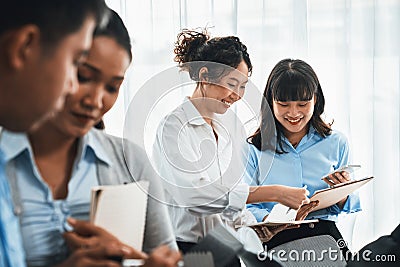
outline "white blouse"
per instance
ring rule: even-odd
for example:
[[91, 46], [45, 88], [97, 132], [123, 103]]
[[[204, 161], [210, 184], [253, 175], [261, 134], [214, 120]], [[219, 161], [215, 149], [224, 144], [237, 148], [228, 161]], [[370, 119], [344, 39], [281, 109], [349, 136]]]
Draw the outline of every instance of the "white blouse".
[[183, 104], [167, 115], [158, 127], [156, 138], [153, 148], [153, 163], [163, 181], [172, 222], [177, 241], [192, 242], [196, 243], [206, 235], [208, 231], [225, 221], [230, 224], [243, 216], [242, 212], [245, 208], [246, 201], [249, 193], [249, 186], [241, 182], [242, 176], [246, 174], [241, 152], [246, 135], [236, 125], [237, 120], [232, 112], [213, 118], [213, 126], [218, 137], [217, 141], [212, 128], [203, 118], [190, 100], [186, 98]]

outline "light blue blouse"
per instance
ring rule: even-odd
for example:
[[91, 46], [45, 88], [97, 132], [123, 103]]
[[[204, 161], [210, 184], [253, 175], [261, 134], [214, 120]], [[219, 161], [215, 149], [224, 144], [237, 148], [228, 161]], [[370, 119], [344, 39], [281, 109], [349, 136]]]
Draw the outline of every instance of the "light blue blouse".
[[[279, 154], [269, 150], [260, 151], [254, 146], [249, 144], [247, 157], [246, 176], [245, 181], [250, 185], [270, 185], [277, 184], [296, 187], [302, 187], [306, 184], [311, 196], [317, 190], [329, 187], [321, 178], [325, 175], [334, 170], [349, 163], [349, 146], [346, 136], [334, 130], [332, 134], [323, 139], [312, 126], [307, 134], [304, 136], [296, 148], [293, 147], [287, 139], [283, 136], [284, 149], [289, 153]], [[342, 210], [336, 205], [309, 214], [306, 219], [319, 219], [337, 221], [338, 214], [342, 212], [349, 213], [360, 211], [361, 209], [359, 198], [357, 194], [350, 194]], [[262, 221], [264, 217], [268, 214], [276, 203], [272, 202], [266, 202], [266, 203], [250, 204], [246, 207], [251, 211], [258, 221]]]
[[21, 266], [21, 267], [25, 266], [24, 255], [18, 220], [18, 218], [13, 212], [13, 208], [11, 198], [10, 189], [5, 174], [5, 164], [4, 155], [0, 148], [0, 266], [4, 267]]
[[98, 185], [95, 160], [100, 160], [107, 164], [110, 164], [107, 155], [95, 138], [91, 138], [90, 134], [83, 137], [80, 146], [77, 159], [74, 165], [71, 179], [68, 185], [68, 195], [66, 199], [60, 200], [54, 200], [50, 189], [41, 176], [34, 162], [31, 148], [28, 140], [26, 134], [12, 134], [4, 131], [1, 144], [7, 162], [14, 159], [16, 177], [17, 185], [20, 191], [20, 195], [22, 203], [21, 227], [28, 266], [41, 266], [61, 261], [67, 256], [67, 250], [62, 234], [66, 226], [66, 220], [69, 216], [82, 220], [89, 220], [90, 192], [90, 188], [94, 186]]

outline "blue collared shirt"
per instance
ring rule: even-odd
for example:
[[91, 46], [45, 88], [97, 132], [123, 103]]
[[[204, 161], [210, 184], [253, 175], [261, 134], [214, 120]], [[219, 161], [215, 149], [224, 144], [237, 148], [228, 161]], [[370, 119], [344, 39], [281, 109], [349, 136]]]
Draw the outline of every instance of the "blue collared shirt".
[[[303, 137], [295, 149], [284, 136], [283, 138], [284, 148], [288, 153], [278, 154], [271, 150], [260, 151], [254, 146], [249, 144], [249, 154], [247, 158], [246, 176], [245, 180], [248, 184], [253, 186], [260, 185], [272, 185], [277, 184], [295, 187], [302, 187], [306, 184], [311, 197], [315, 191], [329, 187], [321, 178], [330, 172], [342, 166], [349, 164], [349, 146], [346, 136], [334, 130], [331, 135], [322, 138], [312, 126], [307, 134]], [[338, 214], [342, 212], [349, 213], [356, 212], [361, 210], [359, 198], [357, 194], [350, 194], [342, 210], [336, 205], [324, 209], [310, 213], [307, 219], [319, 219], [337, 221]], [[262, 221], [265, 216], [267, 216], [276, 202], [265, 202], [267, 203], [250, 204], [246, 207], [251, 211], [258, 221]]]
[[74, 165], [71, 178], [68, 184], [68, 196], [64, 199], [53, 199], [51, 190], [40, 175], [39, 171], [34, 163], [32, 150], [26, 135], [24, 134], [16, 134], [5, 131], [2, 138], [0, 145], [3, 149], [6, 162], [13, 160], [19, 193], [22, 205], [21, 223], [24, 246], [26, 253], [27, 262], [29, 266], [38, 266], [47, 265], [61, 261], [65, 259], [67, 255], [67, 248], [62, 235], [66, 228], [66, 218], [73, 217], [82, 220], [88, 220], [90, 207], [90, 189], [98, 184], [95, 161], [100, 160], [107, 164], [110, 164], [110, 160], [97, 139], [92, 137], [90, 133], [81, 139], [77, 158]]
[[5, 174], [5, 156], [2, 151], [0, 146], [0, 266], [6, 267], [19, 266], [25, 266], [24, 250], [23, 249], [20, 228], [19, 224], [18, 217], [14, 215], [9, 185]]

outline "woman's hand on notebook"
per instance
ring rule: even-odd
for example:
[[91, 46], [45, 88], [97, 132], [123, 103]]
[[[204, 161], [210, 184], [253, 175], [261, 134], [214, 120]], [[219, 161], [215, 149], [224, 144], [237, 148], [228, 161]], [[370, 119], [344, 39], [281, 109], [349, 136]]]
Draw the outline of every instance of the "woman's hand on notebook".
[[296, 221], [300, 221], [305, 219], [308, 215], [309, 213], [313, 211], [314, 208], [318, 206], [319, 202], [320, 201], [311, 201], [310, 203], [306, 204], [303, 205], [297, 212], [296, 217]]
[[[344, 171], [339, 171], [329, 175], [324, 178], [323, 177], [323, 181], [327, 183], [330, 187], [332, 187], [339, 184], [348, 182], [351, 180], [350, 175], [348, 172]], [[346, 196], [346, 197], [340, 200], [337, 204], [338, 205], [341, 210], [347, 200], [348, 196]]]

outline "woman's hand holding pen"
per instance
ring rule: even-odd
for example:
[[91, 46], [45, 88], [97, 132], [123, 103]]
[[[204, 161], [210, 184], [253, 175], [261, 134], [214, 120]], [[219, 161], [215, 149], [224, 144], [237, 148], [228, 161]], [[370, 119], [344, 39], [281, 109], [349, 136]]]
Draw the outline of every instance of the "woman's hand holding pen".
[[278, 202], [293, 209], [298, 210], [302, 205], [307, 204], [310, 202], [309, 198], [307, 197], [309, 193], [307, 189], [303, 187], [304, 188], [298, 188], [280, 185], [276, 187], [279, 192], [278, 193], [278, 197], [277, 202]]
[[[345, 171], [344, 171], [335, 172], [323, 178], [322, 180], [332, 187], [338, 184], [348, 182], [351, 180], [350, 177], [349, 173]], [[343, 208], [344, 205], [347, 200], [348, 196], [341, 200], [336, 204], [341, 208]]]

